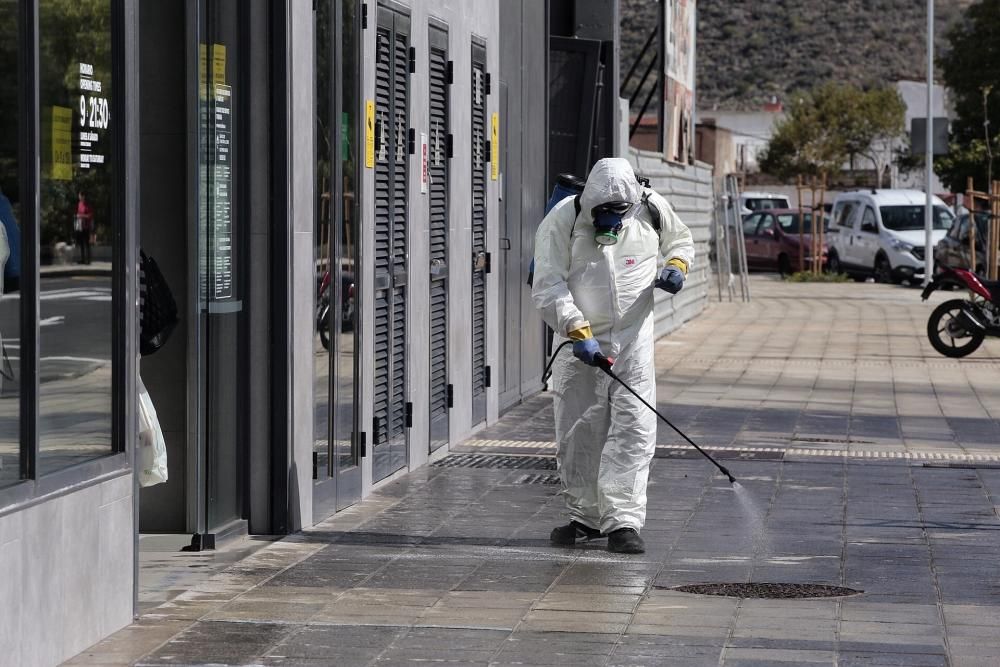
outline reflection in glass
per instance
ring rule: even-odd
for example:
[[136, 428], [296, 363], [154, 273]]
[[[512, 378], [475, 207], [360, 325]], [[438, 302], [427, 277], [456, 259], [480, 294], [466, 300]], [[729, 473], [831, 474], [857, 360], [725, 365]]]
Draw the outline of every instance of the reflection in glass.
[[[0, 321], [0, 487], [16, 481], [20, 478], [19, 418], [20, 312], [19, 294], [20, 262], [19, 166], [17, 141], [18, 129], [17, 94], [0, 95]], [[4, 89], [15, 92], [19, 87], [16, 78], [18, 37], [17, 0], [0, 0], [0, 71], [4, 76]]]
[[[40, 237], [42, 264], [40, 284], [39, 434], [41, 454], [38, 468], [44, 473], [111, 452], [112, 362], [112, 292], [111, 271], [113, 175], [111, 131], [117, 121], [110, 113], [113, 92], [111, 40], [111, 0], [94, 0], [84, 3], [67, 0], [39, 0], [39, 49], [41, 146]], [[89, 263], [86, 272], [65, 273], [66, 264]]]
[[315, 306], [314, 329], [314, 449], [316, 456], [317, 479], [322, 480], [331, 475], [329, 453], [330, 421], [330, 368], [331, 254], [330, 231], [331, 227], [332, 139], [330, 104], [332, 93], [330, 73], [333, 35], [331, 29], [332, 0], [320, 0], [316, 5], [316, 93], [317, 125], [316, 158], [317, 198], [314, 225]]
[[[331, 62], [337, 42], [330, 13], [335, 5], [329, 0], [321, 0], [317, 5], [316, 21], [317, 103], [317, 211], [314, 233], [316, 303], [314, 344], [315, 420], [315, 446], [318, 478], [323, 478], [358, 465], [354, 437], [356, 357], [355, 294], [356, 289], [355, 270], [357, 201], [355, 195], [357, 176], [357, 112], [360, 102], [354, 54], [358, 46], [355, 22], [356, 2], [348, 0], [339, 4], [342, 9], [341, 56]], [[333, 86], [340, 82], [341, 100], [338, 137], [337, 117], [331, 111], [335, 92]], [[341, 163], [336, 164], [338, 150]]]
[[356, 235], [355, 222], [358, 218], [358, 203], [356, 195], [358, 160], [358, 110], [361, 106], [358, 73], [355, 55], [359, 49], [356, 18], [357, 4], [355, 0], [343, 0], [342, 5], [342, 56], [338, 58], [340, 79], [342, 87], [341, 106], [341, 145], [342, 213], [338, 232], [340, 277], [339, 284], [339, 302], [336, 331], [339, 331], [336, 362], [337, 389], [334, 422], [334, 436], [339, 468], [344, 469], [357, 465], [356, 448], [353, 443], [357, 360], [356, 356], [357, 342], [355, 321], [356, 265]]

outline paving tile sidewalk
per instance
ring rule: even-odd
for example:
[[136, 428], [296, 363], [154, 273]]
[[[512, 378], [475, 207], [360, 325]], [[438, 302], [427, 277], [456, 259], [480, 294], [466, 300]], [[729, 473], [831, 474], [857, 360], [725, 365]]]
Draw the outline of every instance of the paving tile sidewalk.
[[[564, 518], [548, 458], [534, 457], [530, 468], [465, 467], [462, 452], [409, 475], [311, 530], [275, 543], [144, 615], [133, 625], [78, 656], [70, 664], [394, 665], [439, 662], [451, 665], [977, 665], [1000, 664], [1000, 593], [993, 565], [1000, 546], [1000, 470], [986, 464], [865, 456], [864, 451], [998, 454], [1000, 443], [985, 436], [997, 410], [996, 347], [960, 364], [932, 356], [915, 326], [928, 311], [909, 290], [864, 285], [794, 286], [756, 280], [753, 305], [715, 305], [706, 315], [658, 344], [659, 403], [701, 442], [721, 446], [746, 493], [740, 495], [703, 460], [675, 455], [676, 438], [664, 430], [651, 474], [645, 555], [617, 557], [596, 542], [571, 550], [550, 547], [547, 532]], [[463, 448], [481, 455], [477, 464], [508, 465], [504, 452], [551, 455], [550, 397], [542, 395], [519, 407]], [[838, 584], [863, 591], [860, 595], [833, 599], [765, 600], [697, 596], [672, 590], [683, 583], [748, 582]], [[756, 444], [782, 450], [777, 457], [752, 451]]]

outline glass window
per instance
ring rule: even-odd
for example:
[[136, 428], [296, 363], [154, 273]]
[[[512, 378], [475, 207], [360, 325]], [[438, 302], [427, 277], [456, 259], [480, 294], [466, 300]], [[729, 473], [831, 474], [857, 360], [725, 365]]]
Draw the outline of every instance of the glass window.
[[[886, 228], [894, 231], [915, 230], [923, 229], [925, 225], [924, 217], [925, 205], [895, 205], [880, 207], [882, 223]], [[954, 216], [948, 208], [938, 205], [933, 208], [933, 229], [944, 230], [950, 229], [954, 220]]]
[[747, 217], [743, 223], [743, 230], [744, 236], [751, 236], [755, 235], [757, 227], [761, 218], [761, 214], [758, 213]]
[[357, 15], [359, 3], [354, 0], [345, 0], [342, 4], [342, 53], [340, 75], [342, 83], [341, 108], [341, 180], [343, 188], [340, 228], [335, 231], [339, 244], [338, 260], [339, 278], [336, 288], [339, 295], [337, 311], [332, 318], [334, 330], [338, 332], [337, 354], [333, 371], [336, 377], [334, 439], [339, 468], [343, 470], [359, 464], [354, 422], [359, 342], [356, 329], [356, 304], [355, 300], [358, 259], [358, 223], [360, 214], [358, 195], [359, 145], [357, 139], [360, 129], [358, 111], [362, 106], [359, 70], [354, 64], [359, 45]]
[[865, 208], [862, 219], [861, 230], [870, 233], [878, 233], [878, 227], [874, 209], [869, 206]]
[[112, 97], [111, 0], [91, 0], [83, 4], [58, 0], [39, 0], [39, 100], [42, 155], [40, 190], [40, 278], [39, 403], [40, 473], [44, 473], [112, 452], [112, 285], [111, 272], [113, 176], [111, 129], [116, 121], [109, 112]]
[[774, 226], [774, 217], [769, 214], [768, 215], [764, 215], [758, 229], [758, 235], [764, 235], [767, 230], [773, 230]]
[[[0, 486], [4, 486], [20, 479], [19, 411], [20, 319], [19, 285], [20, 275], [20, 201], [18, 144], [18, 94], [0, 95], [0, 209], [0, 308]], [[16, 19], [18, 4], [17, 0], [0, 0], [0, 16], [10, 18], [0, 21], [0, 71], [5, 73], [5, 89], [14, 92], [20, 87], [15, 80], [18, 60], [18, 23]]]
[[[778, 222], [783, 232], [791, 234], [799, 234], [799, 222], [800, 218], [799, 214], [791, 213], [777, 215]], [[811, 233], [811, 227], [812, 215], [809, 213], [804, 213], [804, 222], [803, 233]]]
[[853, 214], [855, 207], [855, 202], [841, 202], [836, 205], [834, 209], [833, 216], [834, 221], [838, 226], [850, 228], [853, 227]]

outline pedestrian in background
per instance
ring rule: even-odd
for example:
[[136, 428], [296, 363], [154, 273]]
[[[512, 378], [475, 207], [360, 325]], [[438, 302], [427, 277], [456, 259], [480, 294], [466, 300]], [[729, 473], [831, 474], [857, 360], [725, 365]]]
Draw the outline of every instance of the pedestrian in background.
[[93, 221], [94, 216], [91, 208], [86, 200], [85, 194], [81, 191], [78, 194], [78, 202], [74, 222], [74, 232], [75, 242], [80, 248], [80, 258], [79, 263], [89, 265], [91, 262], [91, 238], [94, 226]]

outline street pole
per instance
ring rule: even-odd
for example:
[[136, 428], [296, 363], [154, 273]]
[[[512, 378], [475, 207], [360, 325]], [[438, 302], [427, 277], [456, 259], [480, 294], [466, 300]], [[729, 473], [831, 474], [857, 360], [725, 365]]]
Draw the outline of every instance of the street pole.
[[934, 48], [934, 0], [927, 0], [927, 77], [926, 100], [926, 137], [925, 155], [926, 171], [925, 238], [925, 274], [924, 283], [925, 287], [933, 278], [934, 264], [934, 249], [932, 241], [933, 223], [933, 194], [932, 189], [933, 167], [933, 108], [932, 104], [933, 96]]

